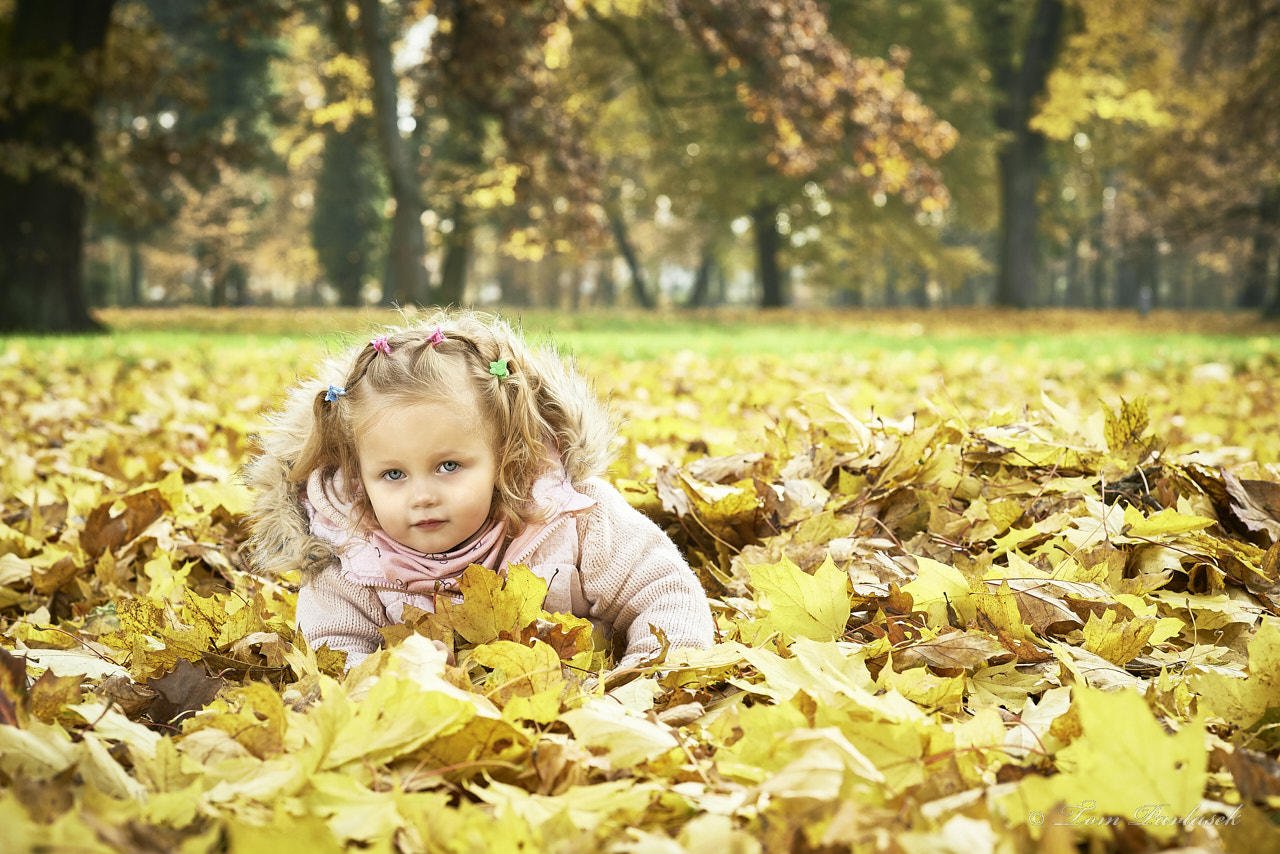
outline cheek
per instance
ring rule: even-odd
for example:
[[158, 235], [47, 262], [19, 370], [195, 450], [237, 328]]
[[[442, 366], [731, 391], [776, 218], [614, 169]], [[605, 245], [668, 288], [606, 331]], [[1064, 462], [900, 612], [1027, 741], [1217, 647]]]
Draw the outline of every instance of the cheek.
[[380, 490], [375, 483], [373, 490], [366, 487], [362, 500], [358, 503], [363, 509], [368, 519], [377, 520], [379, 513], [386, 513], [391, 507], [384, 490]]

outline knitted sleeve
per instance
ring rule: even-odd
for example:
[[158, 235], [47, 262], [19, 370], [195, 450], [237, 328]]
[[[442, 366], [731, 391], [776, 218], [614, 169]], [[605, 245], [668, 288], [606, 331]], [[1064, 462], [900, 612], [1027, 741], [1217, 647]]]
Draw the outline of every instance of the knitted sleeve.
[[626, 633], [626, 654], [619, 666], [630, 666], [661, 647], [649, 625], [662, 629], [673, 647], [708, 648], [714, 641], [714, 625], [705, 592], [674, 544], [652, 521], [630, 506], [619, 492], [603, 480], [591, 478], [578, 487], [599, 504], [580, 521], [581, 564], [584, 592], [592, 603], [591, 616], [613, 627], [615, 634]]
[[378, 629], [389, 625], [385, 610], [374, 590], [347, 580], [336, 567], [331, 566], [309, 576], [300, 589], [297, 602], [297, 624], [313, 650], [327, 644], [332, 649], [347, 652], [347, 667], [353, 666], [378, 649], [383, 639]]

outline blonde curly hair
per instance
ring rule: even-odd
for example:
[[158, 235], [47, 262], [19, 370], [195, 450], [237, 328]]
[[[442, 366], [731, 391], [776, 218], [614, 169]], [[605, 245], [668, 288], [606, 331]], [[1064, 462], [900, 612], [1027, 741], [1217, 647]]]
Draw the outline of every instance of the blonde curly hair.
[[[564, 450], [582, 447], [582, 408], [600, 404], [573, 364], [550, 347], [529, 347], [520, 331], [494, 314], [438, 311], [406, 327], [390, 329], [330, 365], [348, 365], [340, 394], [331, 394], [327, 386], [315, 390], [311, 408], [312, 424], [287, 479], [298, 488], [317, 470], [326, 478], [338, 472], [350, 487], [361, 524], [369, 525], [374, 517], [360, 480], [356, 438], [389, 409], [426, 402], [456, 402], [464, 395], [472, 396], [495, 453], [497, 469], [491, 513], [506, 524], [511, 537], [542, 515], [530, 497], [534, 481], [547, 470], [563, 465], [573, 480], [580, 474], [596, 474], [604, 467], [601, 459], [560, 459]], [[504, 363], [505, 376], [491, 371], [495, 363]], [[597, 438], [584, 444], [595, 448], [608, 447]], [[459, 376], [466, 387], [458, 388]]]

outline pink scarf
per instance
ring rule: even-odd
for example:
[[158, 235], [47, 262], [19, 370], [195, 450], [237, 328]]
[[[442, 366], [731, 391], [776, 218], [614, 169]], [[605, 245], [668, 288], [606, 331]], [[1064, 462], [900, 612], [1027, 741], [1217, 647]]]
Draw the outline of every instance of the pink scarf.
[[531, 523], [511, 542], [507, 543], [505, 522], [489, 520], [475, 537], [456, 550], [442, 554], [424, 554], [395, 541], [379, 528], [366, 528], [354, 522], [355, 502], [346, 498], [347, 491], [340, 473], [324, 481], [317, 470], [307, 481], [305, 504], [311, 519], [310, 532], [338, 547], [346, 573], [361, 584], [415, 594], [428, 594], [438, 591], [458, 592], [457, 579], [469, 565], [480, 564], [491, 570], [504, 573], [508, 563], [525, 561], [541, 541], [543, 533], [567, 516], [575, 516], [593, 507], [596, 502], [573, 489], [562, 469], [546, 473], [533, 486], [533, 498], [548, 511], [546, 521]]

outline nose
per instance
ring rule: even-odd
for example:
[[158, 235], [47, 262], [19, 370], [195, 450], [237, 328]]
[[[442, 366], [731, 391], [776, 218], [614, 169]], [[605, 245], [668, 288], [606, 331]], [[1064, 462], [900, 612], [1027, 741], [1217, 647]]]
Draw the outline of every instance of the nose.
[[434, 506], [437, 502], [437, 497], [435, 491], [427, 481], [419, 480], [412, 491], [411, 496], [411, 506], [420, 508]]

